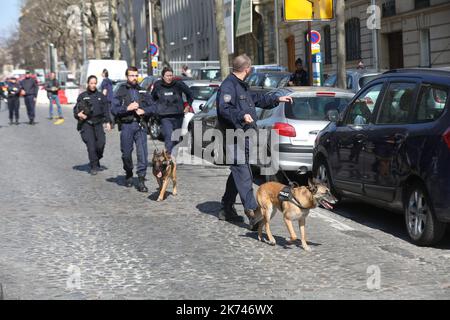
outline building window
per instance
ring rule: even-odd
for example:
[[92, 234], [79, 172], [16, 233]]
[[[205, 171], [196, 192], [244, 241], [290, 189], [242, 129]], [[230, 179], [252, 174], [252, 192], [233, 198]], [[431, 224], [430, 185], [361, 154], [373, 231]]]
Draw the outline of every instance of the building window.
[[324, 48], [325, 52], [324, 53], [325, 55], [324, 60], [324, 64], [327, 65], [332, 64], [332, 58], [331, 39], [331, 30], [329, 25], [328, 25], [323, 28], [324, 41]]
[[357, 18], [349, 19], [345, 25], [346, 39], [346, 60], [351, 61], [361, 59], [361, 41], [360, 24], [360, 20]]
[[396, 7], [395, 0], [387, 0], [389, 1], [385, 1], [382, 5], [382, 16], [385, 17], [390, 17], [396, 15]]
[[416, 10], [426, 8], [430, 6], [430, 0], [415, 0], [415, 8]]

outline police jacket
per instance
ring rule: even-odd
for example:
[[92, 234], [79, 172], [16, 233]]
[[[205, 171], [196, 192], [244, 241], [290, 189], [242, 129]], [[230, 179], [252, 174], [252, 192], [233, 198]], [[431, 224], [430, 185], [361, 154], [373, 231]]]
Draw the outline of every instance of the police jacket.
[[7, 82], [8, 90], [8, 98], [19, 98], [20, 96], [21, 87], [19, 83], [17, 83]]
[[78, 117], [78, 113], [82, 111], [89, 117], [86, 120], [89, 124], [110, 123], [112, 122], [110, 116], [109, 108], [109, 104], [107, 99], [101, 92], [97, 91], [91, 91], [87, 90], [79, 95], [77, 102], [73, 110], [75, 119], [82, 120]]
[[157, 108], [157, 104], [153, 100], [150, 94], [145, 90], [138, 85], [135, 86], [127, 83], [120, 86], [114, 97], [111, 111], [115, 118], [116, 122], [123, 123], [131, 123], [135, 121], [139, 122], [140, 118], [135, 111], [128, 111], [127, 109], [130, 104], [134, 102], [138, 103], [141, 109], [145, 110], [145, 117], [148, 117], [155, 113]]
[[52, 79], [54, 80], [49, 79], [46, 83], [45, 89], [46, 89], [48, 93], [52, 94], [57, 95], [59, 90], [59, 83], [57, 79]]
[[245, 123], [244, 116], [248, 114], [252, 117], [255, 122], [258, 120], [255, 107], [266, 109], [269, 109], [278, 105], [278, 98], [271, 96], [250, 92], [248, 84], [238, 78], [234, 74], [230, 74], [222, 83], [217, 94], [217, 104], [218, 122], [222, 129], [241, 129], [245, 130], [249, 128]]
[[39, 88], [38, 89], [38, 85], [35, 79], [31, 78], [26, 79], [22, 80], [20, 84], [24, 91], [26, 96], [32, 96], [37, 97]]
[[156, 114], [163, 116], [172, 115], [180, 115], [184, 114], [184, 108], [183, 93], [185, 94], [188, 104], [192, 106], [193, 100], [193, 95], [190, 89], [184, 82], [180, 81], [174, 81], [170, 84], [168, 84], [162, 80], [160, 80], [155, 83], [152, 93], [152, 98], [157, 102], [159, 106]]

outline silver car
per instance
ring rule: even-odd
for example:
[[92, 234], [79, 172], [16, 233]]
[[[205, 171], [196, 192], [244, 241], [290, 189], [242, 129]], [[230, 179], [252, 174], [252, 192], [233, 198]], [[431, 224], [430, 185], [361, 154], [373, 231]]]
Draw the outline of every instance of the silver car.
[[[286, 103], [282, 103], [276, 108], [269, 110], [264, 110], [259, 121], [256, 122], [259, 129], [276, 130], [279, 137], [279, 168], [274, 169], [280, 169], [285, 172], [296, 172], [302, 167], [307, 167], [311, 172], [313, 161], [313, 148], [317, 134], [330, 123], [329, 117], [332, 112], [336, 116], [344, 109], [354, 96], [354, 92], [334, 88], [318, 87], [292, 87], [280, 89], [277, 95], [282, 96], [290, 96], [294, 99], [294, 104]], [[259, 163], [258, 167], [264, 166]]]
[[183, 82], [191, 89], [193, 95], [194, 101], [192, 105], [194, 113], [196, 114], [200, 112], [200, 106], [204, 105], [219, 88], [221, 83], [220, 82], [204, 81], [196, 80], [190, 81], [188, 80]]

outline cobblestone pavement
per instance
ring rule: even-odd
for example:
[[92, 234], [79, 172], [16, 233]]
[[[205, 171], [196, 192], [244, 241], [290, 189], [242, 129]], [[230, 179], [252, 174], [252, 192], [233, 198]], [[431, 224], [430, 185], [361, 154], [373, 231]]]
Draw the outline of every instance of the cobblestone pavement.
[[[8, 127], [6, 112], [0, 112], [0, 279], [5, 299], [359, 299], [446, 299], [450, 298], [450, 239], [449, 234], [438, 248], [420, 248], [408, 243], [402, 217], [363, 204], [347, 203], [335, 214], [318, 208], [308, 220], [307, 229], [313, 252], [308, 254], [297, 245], [287, 246], [287, 232], [279, 214], [274, 220], [272, 229], [278, 243], [275, 248], [258, 242], [255, 234], [242, 225], [219, 222], [217, 217], [228, 169], [211, 166], [181, 165], [179, 169], [179, 195], [157, 204], [154, 194], [145, 195], [124, 187], [117, 130], [109, 135], [103, 164], [109, 169], [92, 178], [87, 172], [87, 153], [78, 133], [69, 107], [64, 108], [66, 123], [58, 127], [46, 118], [47, 106], [38, 106], [38, 126], [23, 125]], [[149, 177], [148, 187], [156, 191], [156, 183]], [[374, 277], [379, 273], [381, 282], [378, 287]], [[25, 109], [22, 103], [22, 121], [25, 121]]]

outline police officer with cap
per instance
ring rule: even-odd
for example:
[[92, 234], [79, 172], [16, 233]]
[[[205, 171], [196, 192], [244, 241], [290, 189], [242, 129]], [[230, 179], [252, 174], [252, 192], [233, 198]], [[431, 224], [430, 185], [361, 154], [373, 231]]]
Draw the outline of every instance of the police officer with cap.
[[39, 89], [36, 80], [31, 77], [31, 72], [27, 70], [25, 79], [21, 81], [21, 86], [24, 91], [24, 98], [27, 110], [27, 112], [29, 119], [29, 124], [34, 126], [35, 122], [35, 113], [36, 101], [38, 94]]
[[[257, 116], [255, 107], [264, 108], [271, 108], [275, 106], [280, 102], [292, 102], [292, 97], [277, 97], [264, 95], [250, 92], [248, 84], [244, 80], [251, 74], [251, 60], [246, 54], [236, 57], [233, 61], [233, 72], [222, 83], [219, 89], [217, 97], [218, 115], [218, 121], [222, 130], [241, 130], [246, 131], [250, 129], [254, 129]], [[245, 145], [245, 163], [238, 163], [235, 141], [226, 141], [226, 145], [227, 155], [231, 153], [235, 155], [231, 167], [231, 173], [228, 179], [225, 193], [222, 199], [223, 208], [219, 215], [219, 219], [234, 222], [243, 222], [243, 217], [239, 216], [234, 207], [237, 195], [239, 194], [243, 204], [246, 214], [250, 221], [250, 227], [254, 230], [255, 224], [253, 220], [254, 212], [258, 207], [253, 190], [253, 179], [249, 162], [250, 139], [246, 138]]]
[[132, 154], [135, 143], [137, 151], [137, 171], [139, 183], [137, 188], [139, 192], [148, 192], [145, 182], [148, 164], [147, 128], [145, 118], [150, 116], [156, 111], [156, 104], [146, 90], [142, 89], [138, 84], [138, 69], [135, 67], [129, 67], [126, 72], [127, 82], [120, 87], [115, 95], [112, 106], [112, 113], [121, 133], [121, 147], [123, 164], [126, 175], [126, 187], [132, 187], [133, 183], [133, 165]]
[[107, 131], [111, 131], [111, 120], [108, 100], [102, 93], [97, 90], [97, 84], [98, 80], [96, 76], [90, 76], [87, 83], [88, 85], [87, 90], [79, 95], [77, 102], [74, 108], [74, 117], [79, 121], [77, 129], [80, 131], [81, 138], [87, 147], [90, 164], [90, 174], [94, 176], [98, 174], [101, 169], [100, 161], [103, 157], [106, 140], [104, 128], [105, 127]]
[[[157, 81], [154, 86], [152, 93], [153, 98], [160, 106], [157, 112], [161, 122], [162, 132], [164, 137], [166, 150], [171, 157], [172, 152], [178, 141], [174, 141], [172, 136], [174, 131], [182, 127], [184, 116], [185, 113], [189, 112], [189, 106], [192, 105], [193, 100], [193, 95], [190, 89], [184, 82], [174, 80], [173, 70], [169, 67], [165, 67], [162, 72], [162, 80]], [[184, 102], [183, 98], [183, 94], [186, 96], [187, 102]]]
[[[19, 125], [19, 117], [20, 101], [21, 87], [16, 78], [14, 77], [10, 77], [7, 83], [8, 91], [8, 101], [9, 117], [9, 121], [10, 119], [9, 125]], [[14, 122], [12, 121], [15, 120]]]

